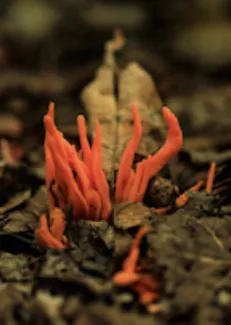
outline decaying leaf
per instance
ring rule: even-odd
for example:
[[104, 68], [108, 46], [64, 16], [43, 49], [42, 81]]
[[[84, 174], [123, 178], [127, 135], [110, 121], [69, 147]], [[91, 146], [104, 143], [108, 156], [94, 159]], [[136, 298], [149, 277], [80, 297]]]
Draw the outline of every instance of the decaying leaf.
[[[120, 71], [119, 80], [119, 91], [118, 114], [119, 118], [118, 137], [117, 162], [119, 161], [123, 150], [131, 136], [133, 128], [131, 110], [131, 106], [134, 102], [137, 105], [142, 122], [143, 132], [142, 142], [139, 148], [139, 153], [146, 155], [154, 151], [159, 147], [164, 135], [165, 126], [161, 114], [162, 102], [157, 92], [155, 84], [150, 75], [137, 63], [133, 62], [128, 65], [125, 69]], [[155, 138], [151, 138], [151, 134], [155, 134]]]
[[0, 207], [0, 214], [3, 214], [15, 208], [23, 203], [24, 203], [29, 199], [31, 195], [31, 191], [29, 190], [25, 190], [25, 191], [17, 193], [16, 195], [9, 199], [7, 203]]
[[[33, 197], [29, 199], [25, 207], [22, 211], [14, 211], [8, 214], [4, 220], [4, 224], [1, 230], [5, 233], [14, 233], [25, 232], [31, 229], [34, 230], [37, 225], [39, 216], [45, 211], [48, 210], [48, 203], [47, 194], [45, 186], [42, 186], [38, 191]], [[21, 197], [24, 199], [26, 197]], [[11, 202], [9, 200], [8, 204]]]
[[115, 149], [114, 145], [115, 141], [114, 139], [116, 131], [116, 112], [117, 106], [116, 99], [114, 95], [114, 82], [116, 71], [116, 62], [114, 56], [114, 51], [118, 50], [122, 47], [124, 43], [122, 40], [118, 42], [118, 34], [116, 34], [115, 39], [107, 42], [105, 46], [105, 51], [104, 60], [101, 67], [97, 71], [95, 79], [82, 91], [82, 99], [89, 117], [89, 125], [92, 132], [94, 129], [94, 120], [96, 119], [100, 120], [103, 143], [103, 156], [104, 170], [109, 176], [113, 167], [113, 156]]
[[[103, 166], [107, 176], [110, 179], [114, 168], [118, 165], [122, 153], [128, 141], [130, 140], [133, 128], [133, 124], [131, 110], [131, 104], [136, 104], [140, 113], [144, 131], [140, 152], [146, 155], [158, 148], [163, 139], [165, 128], [160, 111], [162, 104], [159, 96], [156, 90], [155, 84], [150, 75], [136, 62], [131, 63], [122, 70], [117, 66], [114, 54], [117, 51], [122, 49], [124, 44], [121, 34], [118, 35], [113, 40], [106, 43], [105, 50], [105, 58], [101, 66], [98, 70], [95, 79], [82, 91], [82, 99], [90, 120], [90, 129], [93, 130], [94, 119], [98, 119], [100, 122], [102, 135], [103, 149]], [[115, 91], [118, 89], [118, 97]], [[154, 138], [151, 137], [154, 133]]]
[[135, 204], [124, 204], [121, 206], [121, 210], [118, 206], [115, 215], [114, 224], [116, 228], [119, 228], [124, 230], [135, 227], [139, 226], [145, 222], [151, 215], [152, 213], [150, 209], [142, 204], [143, 203], [139, 203]]

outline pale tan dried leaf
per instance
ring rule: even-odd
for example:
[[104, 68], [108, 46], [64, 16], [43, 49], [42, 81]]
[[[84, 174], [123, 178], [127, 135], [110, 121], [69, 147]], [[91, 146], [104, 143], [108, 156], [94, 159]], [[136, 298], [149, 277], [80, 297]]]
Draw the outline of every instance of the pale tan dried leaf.
[[[116, 167], [117, 167], [121, 156], [133, 131], [133, 124], [131, 108], [132, 104], [136, 104], [140, 113], [143, 129], [143, 135], [141, 143], [138, 150], [139, 154], [147, 155], [151, 153], [161, 145], [160, 140], [162, 140], [165, 128], [161, 114], [162, 103], [156, 89], [155, 83], [149, 74], [137, 63], [133, 62], [128, 65], [125, 69], [120, 72], [119, 87], [119, 98], [118, 109], [119, 121], [117, 151]], [[151, 133], [157, 135], [157, 139], [154, 139], [151, 135]]]
[[116, 209], [115, 217], [114, 220], [114, 224], [116, 228], [119, 228], [124, 230], [142, 225], [144, 223], [145, 219], [148, 220], [148, 219], [152, 214], [151, 209], [145, 206], [141, 203], [131, 204], [125, 202], [123, 205], [123, 208], [119, 209]]
[[106, 174], [109, 179], [113, 168], [113, 157], [115, 150], [116, 119], [117, 103], [114, 94], [114, 78], [116, 70], [116, 62], [114, 56], [114, 51], [125, 45], [122, 39], [118, 39], [119, 34], [116, 32], [114, 39], [109, 41], [105, 45], [105, 51], [104, 60], [101, 67], [97, 71], [95, 79], [87, 86], [82, 91], [81, 97], [89, 117], [90, 133], [94, 134], [94, 122], [97, 118], [101, 124], [101, 129], [103, 148], [103, 168]]
[[[138, 64], [134, 62], [129, 64], [124, 70], [119, 71], [115, 60], [114, 51], [122, 48], [124, 44], [124, 38], [119, 34], [112, 41], [108, 41], [105, 46], [105, 52], [103, 64], [98, 70], [95, 79], [82, 91], [82, 99], [89, 117], [90, 131], [92, 135], [94, 132], [94, 120], [97, 119], [100, 121], [102, 135], [103, 149], [103, 168], [106, 173], [107, 177], [111, 179], [112, 172], [118, 165], [125, 147], [131, 138], [133, 130], [133, 122], [132, 118], [131, 105], [135, 103], [138, 107], [142, 122], [143, 128], [143, 137], [138, 152], [144, 155], [154, 152], [162, 143], [165, 131], [165, 125], [162, 118], [161, 113], [162, 102], [157, 92], [155, 84], [150, 75]], [[119, 97], [118, 102], [114, 95], [114, 89], [115, 75], [118, 80]], [[155, 139], [150, 135], [155, 134]]]

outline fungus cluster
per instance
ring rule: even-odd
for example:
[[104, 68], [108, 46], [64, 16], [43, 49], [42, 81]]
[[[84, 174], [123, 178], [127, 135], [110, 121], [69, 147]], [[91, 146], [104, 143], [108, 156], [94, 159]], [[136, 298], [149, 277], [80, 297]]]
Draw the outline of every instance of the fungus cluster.
[[[40, 226], [36, 232], [36, 236], [44, 247], [63, 248], [67, 246], [66, 238], [63, 235], [65, 228], [65, 218], [63, 212], [66, 206], [71, 206], [74, 219], [83, 219], [97, 221], [104, 220], [108, 220], [111, 214], [112, 208], [109, 185], [102, 168], [102, 142], [99, 122], [95, 120], [95, 135], [91, 147], [87, 138], [86, 123], [84, 118], [81, 114], [77, 118], [77, 123], [81, 148], [79, 151], [65, 139], [62, 133], [56, 128], [54, 118], [54, 103], [50, 103], [47, 113], [44, 118], [45, 131], [46, 131], [44, 147], [46, 164], [46, 183], [49, 201], [49, 224], [45, 215], [40, 216]], [[134, 171], [132, 167], [134, 156], [142, 137], [142, 127], [140, 117], [136, 105], [133, 105], [132, 110], [134, 122], [134, 129], [132, 138], [129, 142], [122, 156], [116, 180], [115, 200], [116, 204], [124, 201], [135, 202], [142, 202], [147, 186], [151, 178], [158, 173], [181, 148], [183, 139], [182, 132], [177, 119], [173, 113], [166, 107], [162, 108], [163, 115], [168, 127], [168, 133], [166, 141], [163, 146], [154, 156], [150, 155], [145, 159], [137, 164]]]
[[128, 255], [124, 261], [122, 266], [122, 270], [117, 272], [113, 277], [113, 283], [119, 286], [129, 286], [138, 294], [140, 302], [143, 304], [147, 304], [152, 302], [159, 298], [159, 293], [157, 292], [158, 286], [157, 281], [150, 275], [145, 271], [147, 271], [145, 265], [139, 265], [140, 250], [139, 246], [143, 238], [147, 233], [150, 229], [147, 227], [143, 227], [138, 231], [134, 240], [131, 246], [130, 251]]
[[142, 128], [139, 114], [136, 106], [134, 104], [132, 108], [133, 113], [134, 127], [133, 135], [122, 156], [116, 182], [116, 188], [115, 199], [117, 203], [123, 201], [136, 202], [140, 202], [142, 201], [148, 184], [151, 178], [156, 175], [181, 148], [183, 139], [182, 132], [177, 119], [173, 113], [166, 107], [162, 108], [163, 115], [168, 127], [168, 133], [166, 141], [161, 149], [154, 155], [149, 155], [147, 159], [143, 159], [141, 162], [137, 163], [135, 172], [132, 168], [134, 157], [142, 137]]

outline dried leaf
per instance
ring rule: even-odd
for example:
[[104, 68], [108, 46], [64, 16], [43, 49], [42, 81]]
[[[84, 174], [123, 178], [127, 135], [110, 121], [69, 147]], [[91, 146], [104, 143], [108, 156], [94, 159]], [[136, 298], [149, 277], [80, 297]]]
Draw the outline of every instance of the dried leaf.
[[31, 191], [29, 190], [25, 190], [25, 191], [17, 193], [16, 195], [10, 198], [8, 202], [4, 205], [0, 207], [0, 214], [3, 214], [15, 208], [23, 203], [24, 203], [29, 199], [31, 195]]
[[[89, 117], [90, 129], [93, 130], [93, 125], [95, 118], [100, 121], [102, 135], [103, 149], [103, 168], [108, 178], [111, 179], [112, 171], [117, 167], [124, 149], [131, 136], [133, 129], [133, 124], [131, 110], [131, 104], [137, 104], [142, 120], [144, 132], [142, 143], [140, 147], [140, 152], [146, 155], [158, 148], [162, 141], [165, 128], [160, 112], [162, 104], [154, 83], [150, 75], [137, 63], [132, 63], [122, 70], [118, 69], [114, 55], [115, 50], [119, 50], [116, 46], [116, 38], [106, 43], [105, 50], [105, 58], [103, 64], [98, 70], [95, 79], [82, 91], [82, 99]], [[116, 89], [119, 89], [118, 100], [116, 94]], [[155, 133], [155, 139], [153, 140], [151, 134]], [[124, 43], [121, 42], [120, 50]]]
[[117, 210], [115, 214], [114, 224], [116, 228], [127, 230], [127, 229], [139, 226], [145, 222], [145, 218], [147, 220], [151, 215], [152, 214], [151, 210], [147, 207], [140, 203], [136, 204], [129, 204], [125, 205], [124, 203], [122, 210], [117, 208]]

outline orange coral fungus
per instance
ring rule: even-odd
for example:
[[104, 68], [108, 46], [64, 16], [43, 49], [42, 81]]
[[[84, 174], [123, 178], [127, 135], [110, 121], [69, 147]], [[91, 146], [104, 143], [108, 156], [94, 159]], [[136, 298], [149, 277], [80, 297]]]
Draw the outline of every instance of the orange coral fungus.
[[[81, 147], [80, 152], [76, 152], [76, 148], [65, 140], [63, 134], [56, 128], [54, 118], [54, 103], [49, 103], [48, 113], [44, 116], [44, 123], [46, 132], [44, 146], [46, 165], [46, 185], [48, 193], [49, 205], [49, 226], [46, 218], [43, 214], [40, 219], [40, 228], [36, 231], [36, 235], [40, 242], [46, 246], [60, 248], [65, 246], [60, 234], [64, 235], [65, 221], [63, 216], [58, 218], [52, 218], [55, 214], [55, 207], [59, 208], [60, 214], [67, 206], [71, 206], [74, 219], [84, 219], [96, 221], [103, 220], [107, 220], [110, 216], [112, 208], [110, 200], [110, 196], [109, 185], [102, 168], [102, 142], [99, 122], [96, 119], [95, 126], [95, 136], [91, 147], [88, 141], [85, 118], [81, 115], [77, 117], [77, 122]], [[122, 157], [116, 183], [115, 201], [118, 203], [122, 201], [138, 202], [142, 201], [147, 186], [149, 181], [179, 150], [182, 144], [182, 133], [175, 115], [166, 107], [163, 108], [163, 114], [168, 126], [168, 134], [167, 139], [164, 145], [154, 156], [150, 156], [137, 164], [135, 172], [132, 167], [134, 156], [142, 136], [142, 126], [137, 108], [134, 104], [132, 108], [134, 123], [134, 130], [133, 135]], [[134, 248], [132, 254], [139, 253], [138, 248]]]
[[[46, 183], [49, 195], [50, 213], [55, 205], [54, 196], [56, 197], [59, 207], [63, 210], [66, 205], [70, 205], [73, 210], [73, 215], [75, 219], [107, 220], [111, 212], [111, 206], [109, 192], [109, 186], [102, 169], [102, 151], [100, 127], [97, 120], [95, 124], [96, 133], [93, 142], [92, 147], [90, 147], [87, 137], [86, 124], [83, 116], [78, 116], [77, 121], [79, 131], [81, 147], [82, 148], [79, 154], [74, 147], [65, 140], [62, 133], [56, 127], [54, 121], [54, 107], [52, 102], [49, 107], [48, 113], [44, 118], [44, 123], [46, 131], [45, 146], [46, 168]], [[52, 183], [52, 194], [50, 190]]]
[[137, 108], [134, 104], [132, 108], [134, 123], [134, 130], [132, 138], [128, 144], [123, 154], [120, 164], [116, 182], [116, 190], [115, 199], [118, 204], [121, 201], [138, 202], [142, 201], [149, 181], [155, 175], [156, 175], [181, 148], [183, 140], [182, 132], [177, 119], [173, 113], [166, 107], [162, 108], [163, 115], [168, 127], [168, 135], [165, 143], [161, 149], [153, 156], [148, 156], [148, 158], [137, 164], [135, 172], [132, 168], [135, 153], [141, 139], [142, 133], [142, 128], [140, 119]]
[[140, 302], [143, 304], [147, 304], [152, 302], [157, 299], [159, 295], [156, 290], [158, 289], [158, 285], [154, 278], [150, 275], [140, 271], [143, 268], [139, 268], [138, 263], [140, 252], [139, 246], [141, 241], [146, 234], [150, 229], [147, 227], [142, 227], [138, 232], [132, 244], [129, 255], [125, 260], [122, 266], [122, 271], [117, 272], [113, 277], [113, 281], [116, 285], [121, 286], [131, 286], [134, 291], [138, 294]]
[[[189, 192], [195, 192], [199, 191], [202, 186], [204, 182], [203, 181], [199, 181], [199, 182], [195, 184], [195, 185], [188, 189], [176, 198], [175, 202], [175, 206], [178, 208], [182, 208], [188, 201], [189, 200], [188, 193]], [[164, 207], [156, 209], [157, 208], [152, 208], [152, 209], [155, 213], [162, 214], [163, 214], [167, 213], [172, 210], [173, 206], [171, 205]]]
[[213, 189], [213, 185], [215, 176], [216, 167], [216, 163], [214, 162], [212, 162], [209, 169], [207, 179], [206, 187], [206, 191], [207, 193], [211, 193]]
[[189, 199], [187, 195], [187, 192], [195, 192], [199, 191], [202, 186], [204, 182], [202, 181], [200, 181], [193, 186], [183, 193], [176, 199], [175, 203], [178, 208], [182, 207], [187, 203]]
[[[181, 208], [182, 207], [189, 201], [188, 192], [196, 192], [200, 190], [204, 182], [203, 180], [200, 181], [198, 181], [195, 185], [188, 189], [179, 196], [177, 197], [175, 201], [175, 205], [177, 208]], [[207, 179], [205, 187], [206, 193], [211, 193], [213, 189], [216, 167], [216, 163], [214, 162], [212, 162], [209, 169], [207, 177]], [[173, 208], [172, 205], [170, 205], [168, 206], [156, 209], [154, 208], [152, 208], [153, 211], [159, 214], [164, 214], [168, 212]]]
[[[204, 182], [202, 181], [200, 181], [188, 189], [176, 198], [175, 202], [175, 206], [178, 208], [181, 208], [187, 203], [189, 199], [188, 194], [188, 192], [196, 192], [200, 190]], [[163, 214], [167, 213], [172, 210], [173, 206], [172, 205], [168, 205], [168, 206], [161, 208], [157, 208], [159, 209], [152, 208], [153, 211], [159, 214]]]
[[39, 228], [35, 231], [35, 235], [38, 240], [39, 240], [40, 244], [46, 247], [61, 249], [65, 248], [67, 245], [67, 240], [65, 236], [63, 235], [65, 228], [65, 218], [63, 213], [60, 209], [56, 208], [55, 207], [50, 216], [50, 228], [49, 230], [47, 219], [45, 215], [44, 214], [40, 216], [40, 224]]
[[[185, 205], [188, 201], [187, 191], [188, 192], [196, 192], [200, 190], [204, 182], [201, 180], [196, 184], [183, 193], [176, 199], [175, 203], [178, 208], [179, 208]], [[214, 176], [215, 178], [216, 163], [212, 162], [209, 169], [208, 173], [207, 178], [205, 189], [207, 193], [211, 193], [213, 188]]]

